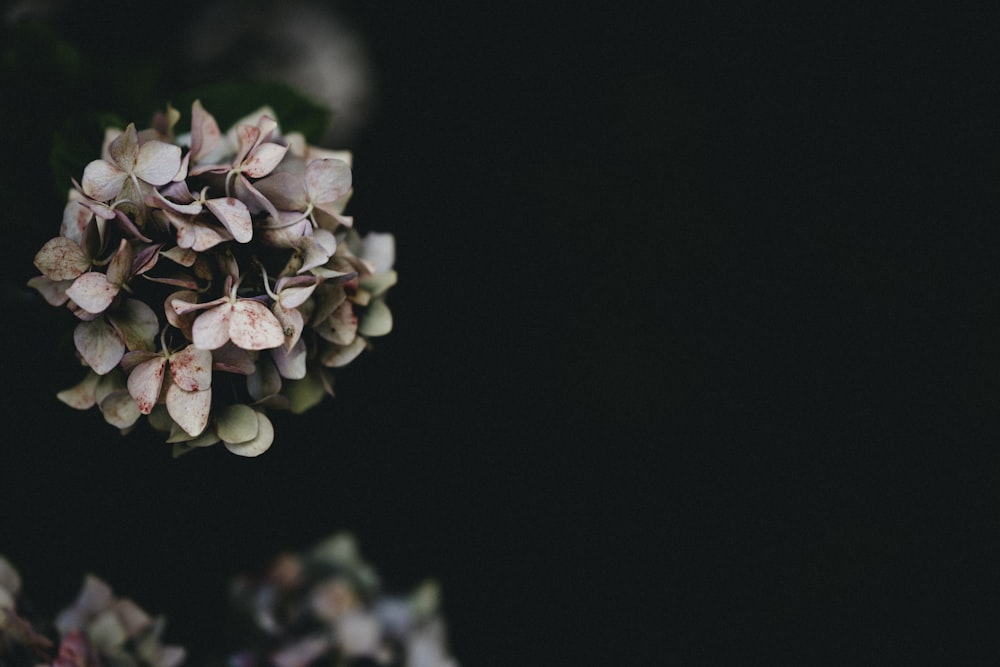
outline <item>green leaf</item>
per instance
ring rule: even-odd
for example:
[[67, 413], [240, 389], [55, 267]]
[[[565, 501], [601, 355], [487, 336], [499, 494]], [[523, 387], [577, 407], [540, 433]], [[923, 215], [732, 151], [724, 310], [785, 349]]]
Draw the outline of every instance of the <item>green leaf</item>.
[[200, 99], [205, 109], [214, 116], [224, 132], [237, 120], [265, 105], [274, 108], [282, 133], [301, 132], [311, 144], [317, 142], [328, 126], [331, 115], [329, 110], [289, 86], [275, 82], [255, 81], [233, 81], [202, 86], [176, 95], [170, 102], [183, 114], [177, 128], [179, 132], [189, 131], [191, 119], [191, 106], [195, 100]]

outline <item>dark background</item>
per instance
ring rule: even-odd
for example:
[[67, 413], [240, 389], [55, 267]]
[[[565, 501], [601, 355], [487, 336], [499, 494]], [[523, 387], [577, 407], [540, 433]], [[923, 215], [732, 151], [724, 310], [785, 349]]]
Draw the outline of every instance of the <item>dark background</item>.
[[337, 398], [299, 418], [276, 416], [277, 442], [260, 460], [241, 460], [218, 447], [173, 461], [160, 441], [120, 437], [94, 412], [74, 413], [52, 395], [77, 380], [64, 317], [24, 295], [34, 253], [57, 228], [62, 201], [49, 196], [48, 124], [75, 111], [116, 110], [115, 62], [150, 68], [149, 109], [206, 73], [162, 66], [189, 8], [176, 4], [150, 28], [121, 6], [94, 14], [89, 3], [65, 7], [49, 20], [54, 30], [97, 62], [85, 88], [8, 72], [4, 99], [8, 241], [4, 243], [5, 444], [0, 452], [0, 547], [23, 572], [28, 596], [53, 611], [70, 600], [86, 570], [169, 619], [168, 639], [188, 646], [196, 657], [212, 653], [230, 575], [260, 569], [280, 550], [306, 547], [335, 530], [350, 529], [391, 590], [407, 590], [428, 574], [441, 580], [454, 655], [465, 665], [710, 663], [725, 659], [807, 662], [964, 658], [996, 649], [996, 485], [998, 166], [996, 17], [927, 10], [906, 15], [840, 7], [723, 9], [697, 3], [582, 10], [575, 3], [378, 6], [352, 1], [338, 7], [369, 45], [377, 86], [376, 105], [354, 141], [357, 227], [396, 234], [401, 281], [390, 295], [394, 332], [337, 377]]

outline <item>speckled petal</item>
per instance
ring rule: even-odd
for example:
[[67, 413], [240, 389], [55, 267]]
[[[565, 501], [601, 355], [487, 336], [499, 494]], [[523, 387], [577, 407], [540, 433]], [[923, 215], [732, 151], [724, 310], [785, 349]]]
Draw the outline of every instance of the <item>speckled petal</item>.
[[211, 351], [197, 348], [193, 345], [189, 345], [181, 351], [171, 356], [170, 361], [170, 372], [175, 383], [186, 391], [197, 391], [205, 389], [211, 386], [213, 360]]
[[[274, 348], [283, 344], [285, 340], [282, 328], [276, 317], [260, 302], [248, 299], [242, 299], [232, 306], [231, 320], [229, 326], [229, 334], [234, 344], [243, 349], [250, 350], [257, 350]], [[196, 331], [201, 317], [195, 324]]]
[[166, 393], [166, 404], [168, 412], [173, 420], [189, 435], [196, 436], [203, 432], [209, 420], [211, 404], [211, 389], [189, 392], [184, 390], [175, 384], [171, 384]]
[[233, 311], [233, 305], [227, 302], [219, 306], [201, 313], [194, 322], [192, 326], [192, 337], [195, 345], [201, 349], [210, 350], [220, 347], [230, 339], [230, 321]]
[[66, 292], [67, 296], [85, 311], [94, 314], [102, 313], [110, 306], [119, 290], [119, 286], [111, 284], [103, 273], [95, 271], [83, 275], [76, 279]]
[[133, 369], [128, 378], [127, 385], [130, 394], [137, 404], [139, 411], [143, 414], [149, 414], [155, 406], [161, 390], [166, 364], [166, 359], [159, 355], [154, 358], [139, 364]]
[[125, 344], [106, 320], [102, 317], [91, 321], [79, 323], [74, 330], [74, 341], [76, 348], [91, 369], [99, 375], [105, 375], [117, 366], [125, 352]]

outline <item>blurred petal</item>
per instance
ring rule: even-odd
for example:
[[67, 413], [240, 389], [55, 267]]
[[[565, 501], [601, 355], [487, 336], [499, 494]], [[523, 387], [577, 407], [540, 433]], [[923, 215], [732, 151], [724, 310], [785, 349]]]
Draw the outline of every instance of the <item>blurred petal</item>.
[[177, 173], [181, 164], [181, 147], [154, 140], [142, 145], [139, 149], [138, 156], [134, 170], [136, 176], [153, 185], [164, 185], [170, 182]]
[[306, 187], [310, 201], [318, 203], [334, 202], [343, 196], [350, 190], [352, 182], [351, 170], [347, 163], [336, 159], [323, 159], [310, 162], [306, 168], [305, 173]]
[[272, 360], [267, 356], [262, 356], [256, 365], [255, 372], [247, 377], [247, 389], [254, 401], [259, 401], [281, 391], [283, 383]]
[[281, 161], [287, 151], [287, 147], [273, 143], [263, 143], [254, 151], [252, 156], [244, 162], [242, 172], [252, 178], [260, 178], [270, 173]]
[[354, 340], [358, 327], [358, 319], [353, 310], [351, 302], [346, 301], [337, 307], [331, 316], [322, 322], [314, 326], [317, 333], [325, 339], [338, 345], [348, 345]]
[[341, 367], [345, 366], [355, 359], [367, 347], [367, 342], [364, 338], [360, 336], [346, 346], [338, 346], [332, 348], [319, 359], [324, 366], [331, 367]]
[[199, 162], [201, 158], [215, 150], [221, 140], [221, 131], [214, 117], [204, 109], [199, 99], [192, 104], [191, 135], [191, 159], [193, 163]]
[[300, 338], [290, 351], [286, 351], [285, 346], [280, 346], [271, 350], [272, 357], [281, 377], [288, 379], [301, 379], [305, 377], [306, 373], [306, 354], [307, 350], [304, 341]]
[[363, 240], [362, 258], [374, 264], [374, 273], [384, 273], [391, 269], [395, 260], [395, 246], [394, 235], [387, 233], [372, 233], [366, 235]]
[[393, 322], [391, 312], [388, 307], [382, 299], [374, 299], [368, 306], [362, 315], [358, 324], [358, 333], [370, 337], [382, 336], [388, 334], [392, 329]]
[[107, 395], [98, 405], [106, 421], [117, 428], [124, 429], [134, 425], [141, 415], [138, 405], [127, 390], [116, 390]]
[[160, 328], [156, 313], [144, 302], [137, 299], [126, 298], [116, 310], [108, 313], [108, 319], [123, 340], [128, 350], [135, 350], [150, 351], [154, 349], [155, 338]]
[[89, 370], [84, 379], [76, 385], [70, 388], [57, 393], [57, 398], [68, 406], [80, 410], [84, 410], [93, 407], [96, 403], [96, 388], [101, 376]]
[[37, 290], [50, 305], [55, 306], [61, 306], [67, 302], [69, 298], [66, 294], [66, 291], [73, 281], [69, 280], [55, 281], [51, 280], [45, 276], [37, 276], [27, 281], [27, 286], [31, 287]]

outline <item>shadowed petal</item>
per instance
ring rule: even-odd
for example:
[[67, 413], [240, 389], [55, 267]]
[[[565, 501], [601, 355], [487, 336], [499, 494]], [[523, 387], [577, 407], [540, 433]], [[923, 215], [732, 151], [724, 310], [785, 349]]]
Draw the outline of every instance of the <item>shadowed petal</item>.
[[80, 410], [84, 410], [93, 407], [96, 403], [96, 389], [101, 377], [92, 371], [89, 371], [85, 378], [78, 384], [70, 388], [57, 393], [57, 398], [68, 406]]
[[134, 351], [153, 351], [155, 338], [160, 328], [156, 313], [144, 302], [134, 299], [125, 298], [118, 309], [108, 313], [108, 319], [121, 337], [128, 349]]
[[80, 276], [90, 268], [90, 261], [87, 257], [78, 243], [68, 238], [60, 236], [49, 240], [34, 257], [34, 265], [47, 277], [55, 281], [72, 280]]
[[336, 159], [323, 159], [310, 161], [305, 171], [305, 179], [309, 200], [316, 203], [331, 203], [341, 198], [350, 190], [352, 182], [352, 176], [350, 168], [347, 163]]
[[37, 290], [50, 305], [55, 306], [60, 306], [66, 303], [69, 298], [66, 294], [66, 290], [72, 284], [73, 280], [53, 281], [45, 276], [37, 276], [27, 281], [27, 285]]
[[140, 418], [141, 414], [136, 402], [127, 390], [116, 390], [107, 395], [99, 404], [99, 408], [108, 423], [120, 429], [130, 428]]
[[126, 171], [131, 172], [136, 160], [138, 152], [138, 135], [134, 123], [130, 123], [122, 133], [109, 144], [108, 151], [112, 162]]
[[241, 404], [232, 404], [220, 410], [216, 419], [216, 428], [219, 438], [226, 443], [245, 443], [258, 436], [260, 425], [256, 413], [251, 407]]
[[345, 366], [355, 359], [367, 347], [367, 342], [364, 338], [359, 336], [347, 346], [340, 346], [332, 348], [319, 359], [324, 366], [333, 367], [340, 367]]
[[74, 343], [78, 351], [89, 366], [99, 375], [105, 375], [117, 366], [125, 352], [125, 344], [103, 317], [87, 322], [82, 322], [77, 325], [74, 331]]
[[248, 457], [256, 457], [268, 450], [273, 442], [274, 432], [273, 426], [270, 421], [263, 413], [255, 412], [258, 422], [258, 431], [257, 436], [250, 440], [242, 443], [238, 443], [223, 442], [224, 446], [231, 452], [238, 455]]
[[292, 349], [287, 352], [284, 346], [277, 347], [271, 350], [272, 357], [281, 377], [288, 379], [301, 379], [305, 377], [306, 373], [306, 354], [307, 350], [304, 341], [300, 338]]
[[338, 345], [348, 345], [354, 340], [358, 327], [358, 319], [353, 310], [352, 304], [346, 300], [338, 306], [330, 317], [314, 326], [317, 333], [325, 339]]
[[358, 326], [358, 332], [364, 336], [373, 337], [382, 336], [387, 334], [391, 331], [393, 323], [391, 312], [388, 307], [382, 299], [376, 299], [370, 302], [370, 303], [361, 317]]

